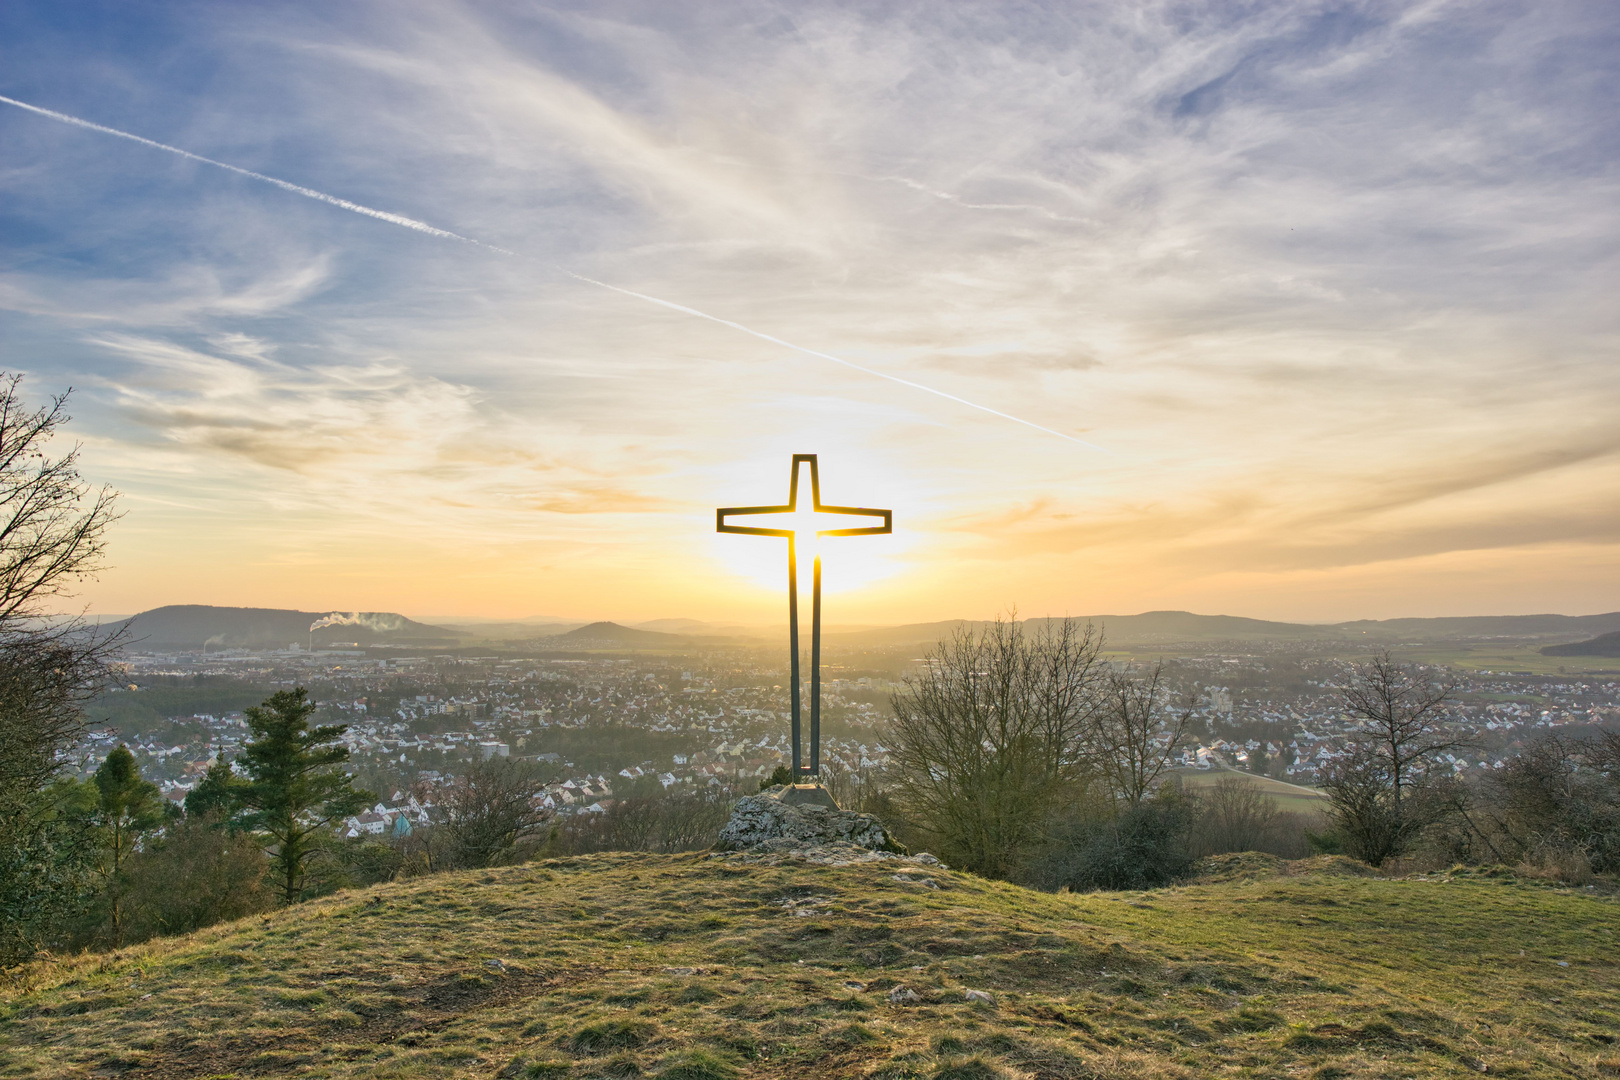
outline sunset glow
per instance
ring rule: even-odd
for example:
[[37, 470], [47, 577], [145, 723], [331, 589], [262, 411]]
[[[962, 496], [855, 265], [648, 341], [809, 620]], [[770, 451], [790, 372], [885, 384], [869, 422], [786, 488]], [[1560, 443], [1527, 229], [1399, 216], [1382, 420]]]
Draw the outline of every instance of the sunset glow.
[[0, 344], [32, 401], [69, 388], [87, 476], [125, 493], [107, 570], [80, 598], [102, 614], [189, 603], [483, 616], [772, 622], [780, 617], [784, 543], [714, 534], [714, 507], [779, 502], [790, 455], [817, 452], [826, 502], [894, 508], [893, 536], [821, 540], [832, 623], [1175, 609], [1301, 620], [1620, 609], [1620, 393], [1615, 150], [1616, 21], [1608, 5], [1107, 3], [1029, 7], [434, 3], [10, 6], [1, 14]]

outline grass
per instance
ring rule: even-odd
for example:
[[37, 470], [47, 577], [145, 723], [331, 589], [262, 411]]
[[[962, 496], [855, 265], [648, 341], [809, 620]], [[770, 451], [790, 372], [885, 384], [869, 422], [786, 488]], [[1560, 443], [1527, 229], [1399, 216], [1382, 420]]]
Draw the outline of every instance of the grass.
[[1234, 777], [1256, 785], [1262, 793], [1276, 799], [1279, 809], [1310, 814], [1320, 812], [1326, 803], [1326, 795], [1317, 789], [1273, 779], [1242, 771], [1221, 768], [1205, 770], [1190, 768], [1178, 768], [1171, 771], [1182, 780], [1188, 790], [1194, 791], [1210, 786], [1223, 777]]
[[1429, 646], [1401, 646], [1391, 650], [1398, 659], [1442, 665], [1468, 671], [1521, 672], [1549, 676], [1565, 675], [1612, 676], [1620, 672], [1620, 658], [1584, 656], [1546, 656], [1539, 651], [1544, 642], [1534, 644], [1501, 643], [1440, 644]]
[[[743, 865], [697, 856], [605, 855], [430, 878], [346, 894], [147, 946], [39, 964], [0, 995], [0, 1077], [216, 1078], [296, 1075], [393, 1080], [446, 1077], [661, 1078], [668, 1080], [869, 1077], [885, 1080], [1238, 1076], [1242, 1077], [1620, 1076], [1620, 907], [1612, 896], [1466, 872], [1396, 881], [1333, 872], [1334, 860], [1151, 893], [1048, 895], [951, 872], [929, 871], [938, 888], [896, 878], [894, 866]], [[966, 1000], [967, 989], [987, 991], [990, 1002]]]

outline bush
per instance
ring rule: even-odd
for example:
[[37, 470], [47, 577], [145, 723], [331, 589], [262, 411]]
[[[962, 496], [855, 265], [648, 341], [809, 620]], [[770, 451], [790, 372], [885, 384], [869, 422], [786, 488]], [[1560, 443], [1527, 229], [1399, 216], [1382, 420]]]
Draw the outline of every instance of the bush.
[[1610, 732], [1595, 741], [1567, 740], [1557, 735], [1546, 736], [1486, 780], [1482, 793], [1483, 813], [1470, 820], [1485, 834], [1481, 838], [1497, 861], [1515, 861], [1572, 880], [1588, 873], [1620, 873], [1620, 735]]
[[1254, 780], [1238, 775], [1227, 775], [1217, 779], [1214, 784], [1200, 790], [1197, 797], [1199, 808], [1191, 842], [1193, 854], [1198, 857], [1237, 852], [1256, 851], [1291, 859], [1302, 858], [1311, 853], [1307, 815], [1280, 810], [1275, 799], [1264, 792]]
[[771, 788], [790, 785], [795, 781], [791, 769], [786, 765], [778, 765], [771, 774], [760, 782], [759, 791], [763, 792]]
[[1185, 876], [1194, 861], [1189, 843], [1198, 812], [1197, 802], [1177, 787], [1166, 785], [1151, 797], [1108, 820], [1077, 818], [1064, 821], [1055, 829], [1043, 853], [1029, 866], [1026, 876], [1031, 884], [1048, 889], [1107, 890], [1142, 889], [1167, 885]]
[[268, 861], [258, 841], [248, 835], [223, 828], [217, 814], [189, 817], [171, 824], [163, 838], [130, 858], [128, 865], [127, 919], [126, 941], [137, 942], [159, 935], [180, 934], [271, 908], [277, 899], [267, 879]]
[[714, 844], [729, 815], [733, 794], [729, 789], [713, 787], [694, 790], [678, 788], [672, 791], [628, 797], [619, 800], [604, 814], [577, 814], [556, 826], [548, 843], [548, 854], [573, 854], [600, 851], [653, 851], [669, 853], [704, 849]]

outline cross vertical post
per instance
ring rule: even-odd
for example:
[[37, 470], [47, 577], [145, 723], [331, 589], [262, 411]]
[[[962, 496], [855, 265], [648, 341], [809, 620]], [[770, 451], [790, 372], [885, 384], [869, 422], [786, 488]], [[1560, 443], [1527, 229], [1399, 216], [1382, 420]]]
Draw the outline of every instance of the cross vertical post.
[[[815, 454], [794, 454], [791, 463], [789, 501], [784, 505], [721, 508], [716, 511], [717, 532], [780, 537], [788, 539], [788, 570], [792, 770], [796, 784], [804, 779], [814, 783], [820, 776], [820, 728], [819, 724], [822, 566], [819, 550], [814, 553], [812, 571], [809, 753], [806, 765], [802, 742], [802, 702], [800, 665], [797, 562], [799, 539], [892, 534], [892, 510], [829, 505], [821, 503], [817, 459]], [[808, 510], [798, 507], [798, 490], [801, 465], [808, 465], [812, 505]], [[882, 518], [882, 525], [845, 528], [825, 527], [838, 524], [838, 517]], [[728, 517], [758, 517], [777, 527], [729, 524]]]

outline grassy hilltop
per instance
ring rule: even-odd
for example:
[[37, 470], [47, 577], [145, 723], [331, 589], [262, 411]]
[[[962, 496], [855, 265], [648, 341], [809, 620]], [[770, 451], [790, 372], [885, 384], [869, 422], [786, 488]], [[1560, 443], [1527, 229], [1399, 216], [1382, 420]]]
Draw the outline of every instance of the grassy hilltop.
[[[1620, 1075], [1620, 904], [1611, 896], [1470, 873], [1394, 882], [1362, 876], [1343, 859], [1284, 864], [1256, 856], [1226, 857], [1223, 879], [1145, 894], [1048, 895], [952, 872], [888, 863], [833, 868], [638, 854], [595, 856], [421, 879], [338, 896], [147, 946], [44, 964], [0, 997], [0, 1076], [227, 1077], [306, 1075], [344, 1077], [883, 1077], [1326, 1077]], [[987, 991], [991, 1002], [966, 1000], [966, 990]]]

